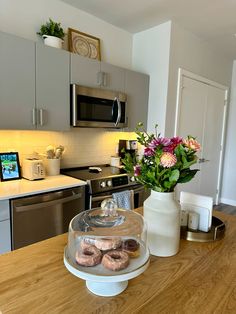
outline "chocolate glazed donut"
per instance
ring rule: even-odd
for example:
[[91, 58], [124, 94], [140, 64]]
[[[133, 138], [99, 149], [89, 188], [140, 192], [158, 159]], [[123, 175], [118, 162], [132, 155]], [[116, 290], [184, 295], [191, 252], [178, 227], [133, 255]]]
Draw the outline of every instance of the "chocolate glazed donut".
[[133, 257], [138, 257], [140, 253], [139, 251], [140, 245], [136, 240], [132, 239], [127, 239], [129, 240], [125, 240], [122, 245], [122, 250], [126, 252], [129, 256], [135, 258]]

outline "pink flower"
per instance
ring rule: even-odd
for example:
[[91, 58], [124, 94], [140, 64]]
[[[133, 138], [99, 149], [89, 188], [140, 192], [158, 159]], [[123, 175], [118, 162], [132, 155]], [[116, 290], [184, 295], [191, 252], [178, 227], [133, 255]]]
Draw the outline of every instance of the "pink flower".
[[153, 139], [149, 145], [149, 147], [154, 149], [158, 146], [160, 145], [167, 146], [170, 144], [171, 140], [168, 138], [158, 137], [160, 138], [157, 138]]
[[177, 161], [177, 160], [176, 156], [169, 152], [164, 152], [161, 157], [160, 160], [160, 165], [161, 165], [166, 168], [169, 168], [175, 165]]
[[139, 176], [141, 173], [141, 166], [140, 165], [136, 165], [135, 167], [134, 165], [134, 176]]
[[200, 144], [193, 138], [189, 138], [183, 141], [183, 142], [186, 147], [195, 151], [199, 151], [201, 148]]
[[155, 155], [155, 152], [153, 148], [147, 147], [144, 149], [144, 155], [147, 156], [151, 156]]

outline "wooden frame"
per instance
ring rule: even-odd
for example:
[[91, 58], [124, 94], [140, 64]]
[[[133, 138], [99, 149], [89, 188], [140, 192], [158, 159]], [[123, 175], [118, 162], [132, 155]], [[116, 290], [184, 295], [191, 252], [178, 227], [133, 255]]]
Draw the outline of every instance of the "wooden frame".
[[90, 35], [76, 30], [71, 28], [68, 28], [68, 43], [69, 51], [75, 53], [76, 53], [82, 56], [87, 57], [94, 59], [101, 60], [100, 45], [100, 39], [96, 37]]
[[19, 157], [17, 152], [8, 152], [6, 153], [0, 153], [0, 175], [1, 181], [7, 181], [19, 179], [21, 178], [20, 167], [19, 161]]

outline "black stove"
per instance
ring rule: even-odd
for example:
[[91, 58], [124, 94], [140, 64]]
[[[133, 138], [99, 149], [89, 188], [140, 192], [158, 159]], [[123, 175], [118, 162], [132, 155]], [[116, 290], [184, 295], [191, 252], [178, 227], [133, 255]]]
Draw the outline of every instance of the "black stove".
[[127, 174], [127, 173], [123, 168], [113, 167], [109, 165], [101, 165], [97, 166], [79, 167], [73, 168], [61, 169], [61, 173], [87, 182], [89, 187], [89, 193], [94, 194], [103, 192], [112, 191], [115, 189], [137, 185], [137, 183], [133, 177]]
[[91, 168], [91, 166], [87, 167], [77, 167], [73, 168], [61, 169], [61, 173], [87, 182], [86, 190], [85, 205], [85, 209], [89, 209], [93, 208], [100, 207], [103, 200], [107, 199], [112, 197], [113, 193], [120, 192], [128, 190], [132, 190], [134, 195], [134, 208], [141, 207], [146, 197], [144, 189], [140, 184], [136, 182], [135, 178], [127, 174], [127, 172], [122, 168], [113, 167], [109, 165], [99, 165]]

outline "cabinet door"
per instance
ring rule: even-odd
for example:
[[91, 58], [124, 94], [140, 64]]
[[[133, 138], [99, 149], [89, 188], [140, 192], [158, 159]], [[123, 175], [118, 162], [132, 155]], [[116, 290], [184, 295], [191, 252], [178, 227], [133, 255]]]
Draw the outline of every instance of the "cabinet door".
[[32, 111], [35, 105], [35, 47], [34, 42], [21, 38], [1, 32], [0, 33], [0, 106], [1, 110], [0, 117], [0, 129], [31, 129], [35, 128], [32, 123]]
[[1, 200], [0, 203], [0, 254], [10, 251], [11, 251], [11, 242], [10, 223], [10, 215], [9, 204], [9, 200]]
[[38, 120], [37, 129], [54, 130], [69, 130], [70, 126], [70, 107], [69, 84], [69, 53], [63, 50], [50, 47], [40, 44], [36, 44], [36, 104], [38, 116]]
[[11, 251], [11, 242], [10, 225], [10, 220], [5, 220], [7, 221], [0, 221], [0, 254], [5, 253]]
[[145, 74], [129, 70], [125, 70], [125, 91], [127, 95], [127, 108], [128, 124], [128, 128], [130, 131], [134, 131], [136, 126], [138, 122], [143, 122], [145, 130], [147, 126], [148, 105], [149, 87], [149, 76]]
[[99, 85], [98, 78], [98, 74], [100, 71], [100, 61], [80, 56], [76, 54], [72, 53], [71, 54], [71, 84], [76, 84], [84, 86], [94, 87], [98, 87]]
[[103, 62], [101, 62], [101, 73], [104, 74], [103, 77], [103, 81], [101, 85], [102, 88], [117, 91], [124, 92], [125, 86], [125, 70], [122, 68]]

